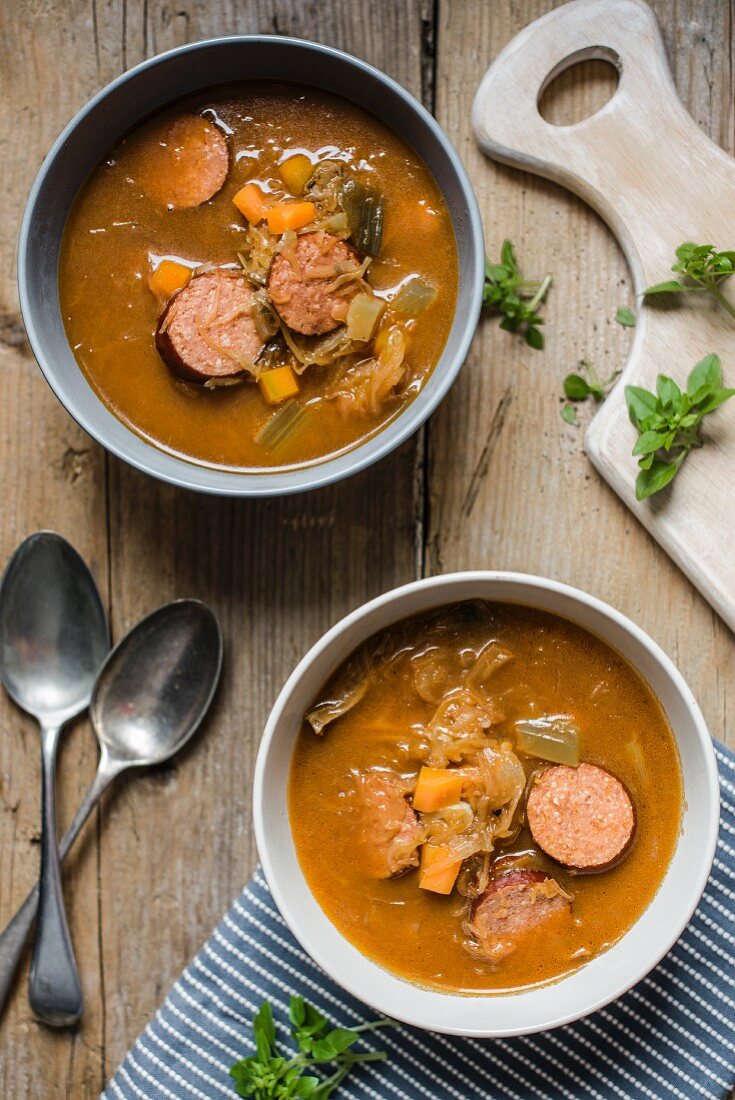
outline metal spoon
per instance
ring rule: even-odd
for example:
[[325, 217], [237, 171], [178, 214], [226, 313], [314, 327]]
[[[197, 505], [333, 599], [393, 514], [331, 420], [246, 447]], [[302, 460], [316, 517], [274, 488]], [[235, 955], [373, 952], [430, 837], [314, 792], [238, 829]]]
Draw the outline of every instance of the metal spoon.
[[[91, 812], [112, 780], [129, 767], [143, 767], [163, 762], [179, 751], [195, 732], [209, 708], [219, 679], [222, 657], [222, 638], [214, 613], [198, 600], [184, 599], [167, 604], [145, 618], [126, 635], [110, 653], [96, 680], [89, 714], [101, 749], [98, 770], [74, 819], [60, 845], [60, 859], [64, 859]], [[4, 1005], [36, 912], [39, 892], [36, 886], [0, 937], [0, 1012]]]
[[57, 845], [55, 794], [55, 760], [62, 728], [88, 706], [96, 674], [110, 644], [105, 613], [94, 580], [82, 559], [68, 542], [53, 532], [38, 532], [25, 540], [10, 559], [0, 584], [0, 678], [14, 702], [38, 721], [41, 729], [42, 763], [42, 809], [39, 926], [34, 948], [29, 985], [30, 1004], [38, 1017], [51, 1025], [64, 1026], [76, 1022], [82, 1012], [83, 1002], [77, 967], [64, 909]]

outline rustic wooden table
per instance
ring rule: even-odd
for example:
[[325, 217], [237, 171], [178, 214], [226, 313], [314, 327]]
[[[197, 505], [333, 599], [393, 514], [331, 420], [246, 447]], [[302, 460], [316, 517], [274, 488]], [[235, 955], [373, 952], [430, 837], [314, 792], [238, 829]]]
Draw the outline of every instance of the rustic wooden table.
[[[735, 689], [735, 648], [731, 634], [591, 468], [582, 451], [582, 429], [564, 425], [559, 416], [560, 379], [586, 355], [606, 372], [624, 360], [631, 336], [613, 321], [616, 307], [632, 298], [625, 262], [609, 231], [583, 204], [553, 185], [486, 162], [473, 144], [468, 117], [473, 94], [488, 63], [521, 27], [553, 6], [553, 0], [367, 0], [360, 3], [288, 0], [182, 0], [178, 3], [19, 1], [0, 5], [0, 67], [4, 99], [0, 164], [0, 458], [4, 508], [0, 525], [0, 562], [35, 528], [53, 528], [68, 537], [91, 564], [107, 602], [115, 639], [150, 609], [175, 596], [197, 595], [215, 607], [224, 630], [228, 655], [216, 709], [200, 737], [173, 765], [120, 783], [91, 822], [65, 873], [66, 897], [88, 1005], [79, 1031], [55, 1034], [34, 1022], [27, 1005], [24, 971], [0, 1030], [0, 1094], [9, 1100], [95, 1097], [180, 971], [253, 869], [256, 859], [250, 820], [250, 786], [258, 739], [269, 707], [294, 662], [331, 623], [367, 598], [421, 575], [467, 568], [499, 567], [545, 574], [588, 589], [634, 618], [675, 659], [697, 694], [714, 736], [727, 739], [728, 701]], [[103, 84], [149, 55], [200, 37], [237, 33], [281, 33], [313, 38], [355, 53], [390, 73], [435, 112], [463, 156], [479, 195], [490, 254], [511, 236], [529, 273], [554, 272], [544, 354], [484, 320], [460, 380], [426, 430], [377, 467], [335, 488], [287, 500], [250, 503], [201, 497], [156, 483], [110, 457], [79, 430], [46, 386], [25, 340], [15, 285], [14, 258], [22, 205], [40, 161], [64, 122]], [[731, 153], [735, 151], [734, 0], [655, 0], [680, 96], [704, 130]], [[6, 924], [38, 871], [39, 753], [34, 726], [2, 697], [0, 701], [0, 926]], [[60, 815], [68, 822], [96, 766], [95, 743], [83, 720], [67, 734], [60, 759]], [[546, 109], [556, 121], [581, 116], [604, 101], [613, 84], [600, 66], [562, 78]]]

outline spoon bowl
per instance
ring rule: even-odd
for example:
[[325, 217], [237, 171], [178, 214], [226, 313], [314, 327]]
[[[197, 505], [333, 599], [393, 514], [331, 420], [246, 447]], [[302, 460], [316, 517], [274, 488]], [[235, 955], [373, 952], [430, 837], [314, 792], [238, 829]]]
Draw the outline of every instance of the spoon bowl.
[[107, 620], [97, 588], [84, 562], [74, 548], [62, 537], [50, 531], [40, 531], [27, 538], [11, 557], [0, 583], [0, 677], [7, 692], [18, 706], [39, 720], [61, 725], [88, 707], [97, 671], [109, 648]]
[[186, 743], [198, 727], [209, 707], [218, 682], [222, 658], [222, 640], [216, 618], [206, 605], [194, 599], [182, 599], [168, 604], [153, 612], [133, 628], [110, 653], [98, 676], [91, 703], [90, 716], [103, 753], [121, 767], [148, 766], [165, 761]]

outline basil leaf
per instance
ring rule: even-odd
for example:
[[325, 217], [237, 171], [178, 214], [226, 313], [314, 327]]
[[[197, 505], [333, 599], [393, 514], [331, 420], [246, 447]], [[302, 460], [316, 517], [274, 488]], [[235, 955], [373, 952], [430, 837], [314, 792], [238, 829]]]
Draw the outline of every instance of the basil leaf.
[[735, 389], [720, 389], [703, 400], [699, 407], [699, 411], [702, 416], [712, 411], [717, 408], [732, 397], [735, 393]]
[[253, 1020], [253, 1030], [258, 1056], [263, 1062], [272, 1057], [276, 1035], [271, 1006], [268, 1002], [264, 1002]]
[[295, 1028], [300, 1028], [305, 1023], [306, 1017], [306, 1012], [304, 998], [296, 995], [291, 995], [289, 1002], [289, 1017]]
[[648, 469], [641, 469], [636, 480], [636, 498], [640, 501], [650, 497], [664, 488], [677, 474], [680, 465], [675, 461], [667, 461], [657, 458]]
[[678, 386], [674, 380], [667, 376], [659, 374], [657, 379], [656, 386], [658, 396], [663, 406], [675, 406], [681, 396], [681, 392]]
[[649, 296], [657, 294], [664, 294], [680, 292], [688, 290], [685, 286], [675, 280], [668, 280], [645, 289], [642, 294]]
[[711, 352], [697, 363], [688, 376], [686, 391], [694, 403], [702, 399], [699, 395], [700, 390], [711, 390], [722, 386], [722, 368], [719, 356]]
[[643, 455], [655, 452], [664, 446], [667, 437], [666, 433], [651, 431], [646, 431], [640, 435], [633, 449], [633, 455]]
[[565, 396], [571, 400], [581, 400], [587, 397], [591, 393], [591, 389], [587, 381], [581, 375], [574, 373], [570, 373], [563, 379], [563, 387]]
[[354, 1030], [337, 1027], [331, 1031], [323, 1038], [313, 1044], [312, 1049], [313, 1056], [321, 1060], [332, 1060], [353, 1045], [359, 1036]]
[[637, 427], [648, 417], [656, 413], [657, 400], [655, 395], [640, 387], [627, 385], [624, 390], [628, 410], [631, 421]]
[[627, 306], [620, 306], [616, 312], [615, 319], [617, 323], [624, 327], [635, 327], [636, 323], [636, 317], [632, 310]]
[[574, 425], [578, 423], [576, 408], [570, 404], [565, 404], [562, 408], [560, 414], [562, 418], [567, 424]]

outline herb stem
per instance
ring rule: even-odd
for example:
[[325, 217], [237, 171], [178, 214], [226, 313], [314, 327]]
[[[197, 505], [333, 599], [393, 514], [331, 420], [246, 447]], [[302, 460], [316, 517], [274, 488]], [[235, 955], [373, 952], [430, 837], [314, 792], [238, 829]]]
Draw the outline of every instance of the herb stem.
[[544, 299], [552, 282], [552, 275], [548, 273], [541, 282], [536, 293], [529, 303], [528, 307], [530, 311], [534, 311]]
[[395, 1026], [393, 1021], [387, 1018], [383, 1017], [378, 1020], [364, 1023], [353, 1027], [351, 1030], [358, 1033], [374, 1030], [381, 1027], [386, 1027]]
[[712, 285], [709, 289], [711, 293], [729, 314], [735, 319], [735, 308], [715, 285]]

